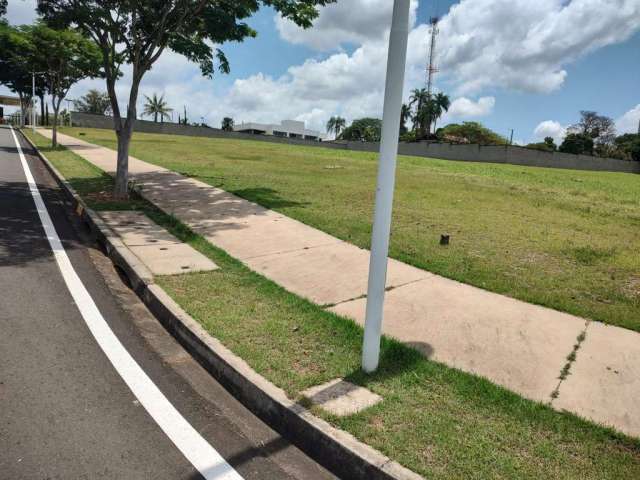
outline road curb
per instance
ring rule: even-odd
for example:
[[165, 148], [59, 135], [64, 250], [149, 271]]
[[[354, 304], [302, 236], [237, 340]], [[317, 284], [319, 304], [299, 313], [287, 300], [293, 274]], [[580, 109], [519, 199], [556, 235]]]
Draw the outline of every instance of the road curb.
[[234, 354], [219, 341], [204, 330], [201, 325], [176, 304], [162, 288], [155, 284], [151, 273], [111, 230], [95, 212], [89, 208], [65, 178], [21, 130], [21, 135], [31, 146], [60, 185], [73, 205], [74, 210], [88, 227], [107, 255], [128, 279], [131, 287], [160, 322], [205, 369], [251, 411], [311, 457], [342, 478], [365, 480], [418, 480], [423, 478], [347, 433], [332, 426], [286, 396], [285, 392], [254, 371], [244, 360]]

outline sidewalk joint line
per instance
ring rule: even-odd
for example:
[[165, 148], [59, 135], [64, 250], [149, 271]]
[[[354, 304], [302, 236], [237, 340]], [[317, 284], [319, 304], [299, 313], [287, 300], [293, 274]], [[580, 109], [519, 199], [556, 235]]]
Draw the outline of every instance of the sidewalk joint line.
[[342, 242], [341, 240], [337, 240], [337, 241], [329, 243], [316, 245], [313, 246], [294, 249], [268, 253], [238, 258], [242, 261], [251, 260], [259, 258], [266, 257], [274, 255], [282, 255], [290, 253], [293, 253], [301, 251], [308, 251], [313, 249], [325, 247], [334, 245], [338, 244]]
[[571, 373], [571, 368], [577, 360], [577, 354], [586, 338], [588, 328], [592, 322], [588, 320], [587, 321], [584, 328], [577, 338], [572, 350], [566, 358], [567, 361], [562, 368], [558, 377], [559, 382], [556, 387], [552, 392], [550, 396], [551, 398], [549, 402], [550, 406], [554, 400], [558, 398], [560, 394], [560, 388], [562, 384], [568, 377]]

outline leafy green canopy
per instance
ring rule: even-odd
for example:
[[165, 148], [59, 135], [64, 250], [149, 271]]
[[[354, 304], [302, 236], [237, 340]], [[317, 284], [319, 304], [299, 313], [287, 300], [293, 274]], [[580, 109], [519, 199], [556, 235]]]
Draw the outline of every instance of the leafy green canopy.
[[568, 133], [563, 142], [559, 147], [559, 151], [564, 153], [579, 154], [586, 154], [593, 155], [594, 143], [593, 139], [589, 134], [581, 133]]
[[95, 89], [91, 89], [83, 96], [73, 102], [76, 110], [80, 112], [101, 115], [105, 115], [111, 113], [111, 106], [108, 94]]
[[382, 122], [380, 119], [372, 118], [363, 118], [352, 121], [352, 124], [343, 131], [340, 137], [345, 140], [372, 142], [378, 142], [381, 138]]
[[[30, 102], [32, 90], [32, 73], [34, 69], [33, 60], [36, 50], [31, 38], [29, 26], [15, 27], [9, 25], [5, 22], [0, 21], [0, 83], [19, 95], [23, 104], [23, 109]], [[40, 96], [45, 93], [45, 85], [42, 77], [36, 77], [36, 95]]]
[[[257, 33], [243, 21], [258, 11], [261, 6], [272, 6], [286, 18], [305, 28], [310, 26], [318, 14], [317, 7], [332, 3], [336, 0], [38, 0], [38, 11], [49, 24], [60, 26], [76, 26], [92, 39], [102, 52], [107, 88], [113, 110], [114, 126], [118, 140], [118, 156], [115, 193], [118, 198], [126, 198], [128, 194], [128, 149], [136, 117], [139, 86], [144, 75], [167, 48], [198, 64], [204, 76], [211, 77], [217, 67], [221, 71], [227, 73], [230, 69], [228, 60], [218, 45], [228, 41], [242, 41], [245, 37], [255, 37]], [[132, 78], [127, 105], [126, 121], [122, 121], [115, 85], [123, 64], [130, 64], [132, 68]]]
[[507, 143], [507, 139], [479, 123], [470, 121], [459, 124], [450, 124], [442, 128], [438, 129], [437, 134], [438, 138], [445, 140], [454, 141], [462, 143], [468, 143], [486, 145], [502, 144], [503, 145]]
[[332, 3], [336, 0], [113, 0], [112, 0], [39, 0], [37, 9], [49, 23], [61, 25], [77, 25], [95, 40], [104, 50], [107, 62], [118, 68], [123, 63], [139, 64], [141, 73], [148, 70], [166, 47], [199, 64], [204, 76], [211, 76], [215, 71], [214, 58], [219, 61], [221, 70], [227, 71], [229, 67], [226, 57], [216, 45], [229, 41], [241, 41], [247, 37], [254, 37], [257, 33], [242, 21], [255, 13], [261, 5], [272, 6], [285, 17], [306, 28], [318, 14], [316, 7]]

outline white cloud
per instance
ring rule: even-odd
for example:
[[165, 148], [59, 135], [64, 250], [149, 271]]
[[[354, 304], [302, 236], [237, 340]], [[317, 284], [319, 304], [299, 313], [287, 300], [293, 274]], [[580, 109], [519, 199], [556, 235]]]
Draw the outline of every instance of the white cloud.
[[[323, 9], [313, 28], [305, 31], [276, 16], [275, 22], [281, 37], [292, 43], [303, 44], [326, 52], [323, 57], [292, 66], [279, 78], [259, 73], [235, 81], [227, 91], [214, 93], [214, 82], [202, 78], [197, 67], [178, 55], [167, 51], [143, 81], [141, 93], [164, 92], [171, 106], [177, 110], [187, 104], [190, 120], [199, 120], [203, 115], [211, 125], [218, 125], [223, 116], [232, 116], [235, 120], [276, 122], [288, 118], [305, 120], [312, 128], [322, 129], [329, 116], [339, 114], [350, 120], [362, 116], [381, 116], [387, 51], [387, 39], [393, 1], [389, 0], [342, 0]], [[461, 0], [442, 18], [438, 40], [438, 62], [441, 72], [436, 78], [436, 85], [454, 93], [451, 110], [443, 120], [452, 119], [456, 121], [489, 115], [493, 112], [495, 97], [486, 94], [503, 88], [534, 92], [550, 92], [561, 87], [566, 77], [566, 64], [603, 46], [623, 41], [640, 29], [640, 0]], [[408, 52], [405, 100], [411, 88], [423, 86], [429, 34], [426, 24], [416, 25], [413, 20]], [[76, 86], [70, 96], [75, 99], [90, 87], [104, 88], [104, 80], [87, 80]], [[15, 19], [19, 17], [18, 11], [33, 10], [33, 1], [10, 0], [10, 11]], [[126, 105], [130, 72], [119, 81], [118, 91], [122, 106]], [[349, 54], [342, 50], [348, 44], [356, 48]], [[414, 18], [418, 0], [412, 0]], [[628, 113], [618, 121], [626, 124]], [[561, 134], [558, 128], [551, 136]]]
[[462, 93], [498, 87], [531, 92], [548, 93], [561, 87], [567, 75], [565, 66], [580, 57], [601, 47], [624, 41], [640, 29], [640, 0], [536, 0], [461, 0], [440, 22], [441, 35], [439, 41], [441, 46], [440, 67]]
[[[359, 45], [384, 38], [389, 30], [394, 2], [387, 0], [348, 0], [328, 5], [320, 10], [320, 15], [314, 22], [313, 28], [304, 30], [291, 21], [283, 18], [279, 15], [275, 15], [275, 25], [283, 39], [295, 44], [303, 44], [320, 51], [326, 51], [340, 48], [344, 44], [352, 44]], [[418, 0], [412, 0], [411, 7], [411, 25], [415, 24], [415, 14], [418, 4]]]
[[458, 118], [487, 116], [487, 115], [491, 114], [495, 105], [495, 97], [481, 97], [476, 102], [465, 97], [460, 97], [454, 100], [453, 100], [447, 114], [450, 118], [458, 117]]
[[538, 141], [542, 141], [546, 137], [552, 137], [556, 144], [560, 144], [566, 135], [567, 131], [567, 127], [561, 125], [558, 121], [547, 120], [546, 121], [540, 122], [534, 130], [534, 138]]
[[618, 134], [631, 133], [639, 133], [640, 111], [640, 103], [616, 120], [616, 129]]

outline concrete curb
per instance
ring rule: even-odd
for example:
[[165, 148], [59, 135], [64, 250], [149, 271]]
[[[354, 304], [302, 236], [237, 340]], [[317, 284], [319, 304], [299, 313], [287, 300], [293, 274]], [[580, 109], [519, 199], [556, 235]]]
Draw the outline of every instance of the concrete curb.
[[251, 411], [311, 457], [342, 478], [369, 480], [418, 480], [424, 478], [392, 460], [373, 448], [359, 441], [348, 433], [338, 429], [312, 414], [305, 408], [289, 399], [284, 392], [256, 372], [243, 360], [231, 352], [219, 341], [208, 334], [201, 326], [170, 298], [164, 290], [154, 283], [152, 274], [109, 228], [93, 210], [89, 209], [66, 179], [24, 134], [20, 132], [62, 187], [77, 213], [88, 227], [111, 260], [126, 276], [132, 288], [161, 323], [204, 368]]

